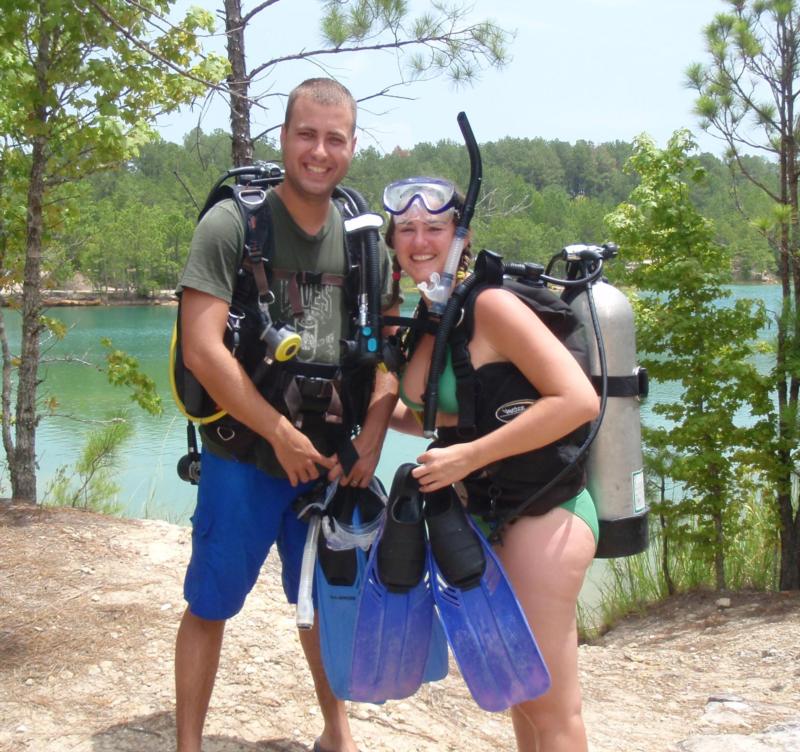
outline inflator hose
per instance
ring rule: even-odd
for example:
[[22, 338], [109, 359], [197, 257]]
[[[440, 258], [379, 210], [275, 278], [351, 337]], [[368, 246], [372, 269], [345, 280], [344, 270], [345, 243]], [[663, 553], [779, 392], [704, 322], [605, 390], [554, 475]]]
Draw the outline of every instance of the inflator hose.
[[[599, 414], [593, 423], [589, 433], [573, 461], [541, 488], [509, 512], [498, 519], [497, 524], [489, 538], [491, 543], [500, 542], [503, 528], [524, 513], [526, 509], [551, 488], [587, 454], [600, 429], [606, 409], [608, 394], [606, 352], [592, 291], [592, 284], [602, 277], [603, 259], [594, 259], [594, 268], [585, 262], [578, 263], [583, 275], [570, 279], [561, 279], [542, 274], [538, 275], [539, 280], [568, 288], [585, 287], [594, 334], [597, 345], [601, 379], [601, 401]], [[435, 422], [438, 400], [438, 384], [441, 373], [441, 367], [434, 373], [434, 364], [443, 363], [452, 329], [458, 324], [464, 302], [471, 291], [484, 280], [485, 275], [475, 271], [453, 291], [439, 325], [432, 355], [430, 372], [425, 394], [425, 409], [423, 423], [423, 435], [427, 438], [435, 438]], [[525, 264], [513, 263], [503, 264], [503, 275], [524, 276], [528, 270]]]
[[[375, 327], [379, 325], [381, 290], [380, 278], [381, 260], [379, 256], [379, 237], [378, 230], [370, 228], [363, 232], [364, 242], [363, 262], [366, 268], [366, 290], [369, 320], [368, 325]], [[342, 190], [348, 193], [359, 212], [363, 214], [370, 211], [368, 203], [360, 192], [350, 187], [346, 187]]]
[[[563, 468], [549, 481], [530, 496], [507, 513], [497, 518], [495, 527], [489, 537], [489, 541], [494, 544], [500, 542], [504, 527], [518, 518], [539, 498], [560, 481], [564, 475], [568, 472], [587, 454], [599, 431], [602, 424], [606, 409], [608, 396], [607, 361], [606, 352], [596, 308], [592, 292], [592, 284], [584, 278], [578, 282], [586, 285], [586, 293], [588, 298], [590, 315], [598, 349], [598, 355], [601, 378], [601, 401], [598, 417], [593, 421], [589, 434], [571, 462]], [[587, 278], [596, 278], [596, 273]]]

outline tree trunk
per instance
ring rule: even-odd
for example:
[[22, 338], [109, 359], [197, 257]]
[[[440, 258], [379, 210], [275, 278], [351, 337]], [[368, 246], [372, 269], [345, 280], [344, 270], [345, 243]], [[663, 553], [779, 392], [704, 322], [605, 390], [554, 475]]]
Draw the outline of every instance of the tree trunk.
[[[715, 537], [714, 554], [715, 586], [717, 591], [721, 591], [726, 589], [724, 542], [723, 520], [721, 512], [716, 512], [713, 516], [714, 531]], [[726, 498], [724, 497], [715, 497], [718, 498]]]
[[783, 487], [789, 489], [777, 494], [777, 502], [780, 521], [780, 532], [781, 550], [779, 580], [779, 589], [784, 590], [795, 590], [800, 589], [800, 557], [797, 550], [800, 545], [800, 531], [798, 531], [798, 520], [792, 508], [791, 481]]
[[14, 453], [14, 445], [12, 435], [12, 375], [13, 369], [11, 352], [9, 348], [4, 317], [0, 309], [0, 347], [2, 351], [2, 387], [0, 393], [0, 420], [2, 424], [2, 444], [7, 458], [12, 458]]
[[31, 156], [31, 167], [27, 201], [27, 231], [26, 256], [23, 281], [21, 346], [16, 401], [15, 448], [9, 460], [9, 472], [14, 500], [37, 502], [36, 480], [36, 429], [38, 421], [36, 413], [36, 399], [40, 353], [41, 314], [42, 310], [41, 293], [41, 281], [43, 225], [44, 172], [46, 164], [46, 139], [38, 136], [34, 141]]
[[[670, 596], [675, 594], [676, 589], [672, 576], [670, 564], [670, 531], [668, 519], [662, 512], [659, 516], [661, 526], [662, 542], [662, 553], [661, 562], [662, 572], [667, 588], [667, 592]], [[666, 491], [665, 482], [665, 476], [660, 474], [659, 502], [662, 506], [665, 502]]]
[[[781, 555], [779, 587], [783, 590], [800, 590], [800, 509], [795, 513], [792, 502], [795, 470], [792, 454], [797, 443], [796, 419], [800, 386], [800, 380], [791, 364], [800, 345], [800, 317], [797, 312], [800, 301], [800, 232], [798, 221], [800, 202], [798, 195], [798, 149], [794, 126], [795, 121], [794, 102], [795, 98], [794, 83], [797, 73], [794, 67], [795, 52], [787, 47], [782, 52], [781, 100], [784, 104], [781, 126], [782, 132], [780, 169], [782, 194], [791, 211], [789, 223], [783, 225], [781, 264], [781, 279], [784, 298], [783, 314], [779, 326], [779, 347], [778, 370], [781, 381], [779, 392], [779, 481], [777, 499], [781, 525]], [[787, 28], [786, 39], [792, 37]]]
[[228, 59], [231, 66], [231, 72], [228, 78], [230, 94], [230, 116], [232, 139], [232, 160], [235, 167], [251, 164], [253, 160], [253, 147], [250, 126], [249, 82], [247, 78], [244, 39], [244, 29], [241, 10], [241, 0], [224, 0]]

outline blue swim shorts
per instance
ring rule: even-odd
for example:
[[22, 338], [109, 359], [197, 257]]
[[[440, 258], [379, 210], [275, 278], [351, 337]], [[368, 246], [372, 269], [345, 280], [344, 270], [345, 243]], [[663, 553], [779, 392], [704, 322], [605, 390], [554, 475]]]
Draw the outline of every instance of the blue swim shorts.
[[288, 602], [296, 604], [303, 549], [309, 525], [297, 519], [291, 504], [297, 497], [312, 487], [314, 483], [300, 484], [293, 488], [287, 479], [271, 477], [251, 464], [222, 459], [204, 449], [201, 461], [202, 469], [196, 508], [192, 520], [192, 552], [184, 583], [184, 596], [193, 614], [206, 620], [221, 620], [230, 618], [240, 611], [248, 594], [255, 584], [262, 566], [272, 546], [276, 542], [282, 565], [282, 583]]

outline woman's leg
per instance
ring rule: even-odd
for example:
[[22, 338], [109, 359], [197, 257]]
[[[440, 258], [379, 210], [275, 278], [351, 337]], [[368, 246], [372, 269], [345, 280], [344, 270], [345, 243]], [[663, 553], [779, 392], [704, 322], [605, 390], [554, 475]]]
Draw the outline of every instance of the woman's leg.
[[578, 677], [577, 657], [578, 653], [576, 610], [577, 600], [585, 574], [594, 556], [596, 539], [584, 521], [562, 508], [556, 508], [545, 515], [537, 517], [523, 517], [505, 530], [502, 544], [495, 549], [508, 575], [533, 632], [551, 675], [552, 687], [541, 697], [514, 707], [511, 712], [519, 752], [587, 752], [587, 741], [581, 713], [581, 695]]

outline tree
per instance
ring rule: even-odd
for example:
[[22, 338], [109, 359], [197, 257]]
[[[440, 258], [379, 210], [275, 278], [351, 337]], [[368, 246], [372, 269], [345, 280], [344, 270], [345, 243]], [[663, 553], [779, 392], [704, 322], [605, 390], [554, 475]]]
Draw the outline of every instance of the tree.
[[[684, 487], [680, 501], [652, 505], [662, 519], [665, 548], [672, 543], [690, 545], [713, 569], [718, 590], [726, 587], [725, 555], [744, 523], [740, 501], [744, 484], [752, 475], [753, 456], [772, 408], [767, 385], [752, 363], [759, 330], [765, 323], [763, 311], [752, 309], [750, 302], [741, 300], [729, 306], [722, 285], [729, 277], [729, 263], [724, 248], [714, 241], [714, 228], [693, 208], [688, 183], [701, 181], [705, 173], [693, 153], [696, 147], [687, 131], [677, 131], [663, 151], [644, 135], [636, 140], [629, 167], [640, 176], [640, 184], [606, 221], [630, 264], [626, 279], [636, 290], [637, 346], [649, 374], [657, 382], [678, 381], [682, 389], [679, 401], [659, 404], [653, 410], [667, 419], [666, 427], [645, 429], [644, 438], [669, 475]], [[735, 420], [742, 411], [749, 411], [750, 421]], [[666, 569], [665, 580], [671, 582], [671, 573]]]
[[444, 74], [457, 84], [473, 81], [483, 64], [501, 67], [507, 59], [506, 46], [510, 37], [508, 33], [489, 21], [461, 24], [466, 11], [463, 7], [449, 6], [439, 0], [431, 2], [429, 11], [416, 17], [411, 16], [405, 0], [323, 0], [320, 27], [323, 38], [323, 46], [265, 60], [247, 70], [244, 35], [253, 19], [280, 0], [263, 0], [247, 12], [242, 9], [242, 0], [224, 0], [224, 17], [230, 73], [227, 86], [230, 105], [233, 164], [238, 166], [253, 162], [253, 143], [265, 136], [267, 132], [251, 135], [251, 110], [253, 106], [264, 107], [267, 98], [277, 96], [273, 91], [252, 92], [255, 82], [267, 78], [280, 64], [300, 60], [308, 61], [325, 70], [324, 61], [330, 55], [395, 50], [402, 73], [400, 81], [388, 84], [379, 91], [359, 96], [359, 100], [388, 96], [394, 88], [425, 77]]
[[[785, 589], [800, 589], [800, 500], [796, 481], [798, 453], [798, 399], [800, 395], [800, 318], [797, 311], [800, 298], [800, 228], [798, 186], [800, 167], [798, 160], [798, 115], [796, 105], [800, 90], [800, 10], [795, 0], [728, 0], [729, 12], [718, 14], [705, 31], [710, 62], [693, 64], [687, 71], [688, 84], [697, 91], [696, 111], [703, 127], [727, 143], [729, 160], [738, 173], [757, 187], [772, 200], [772, 215], [760, 219], [759, 226], [775, 249], [782, 294], [782, 309], [778, 319], [776, 365], [772, 379], [779, 411], [761, 461], [773, 484], [775, 505], [781, 521], [781, 545], [780, 586]], [[777, 182], [762, 179], [744, 159], [752, 151], [768, 155], [778, 163]]]
[[[5, 4], [0, 19], [0, 159], [0, 202], [3, 206], [2, 247], [5, 284], [22, 282], [21, 300], [10, 301], [21, 308], [21, 351], [18, 357], [9, 351], [4, 322], [0, 316], [0, 337], [3, 359], [2, 408], [2, 435], [14, 498], [36, 501], [36, 463], [37, 389], [39, 385], [40, 337], [48, 322], [42, 315], [42, 280], [51, 263], [50, 244], [58, 229], [74, 219], [79, 209], [75, 185], [92, 173], [118, 165], [135, 154], [137, 146], [153, 133], [149, 125], [156, 114], [171, 110], [205, 92], [207, 81], [220, 80], [225, 74], [225, 62], [212, 55], [195, 64], [199, 49], [196, 31], [211, 28], [213, 20], [208, 13], [194, 9], [182, 21], [161, 32], [156, 28], [170, 4], [165, 0], [114, 0], [65, 2], [61, 0], [22, 0]], [[16, 380], [15, 410], [12, 415], [13, 376]]]

